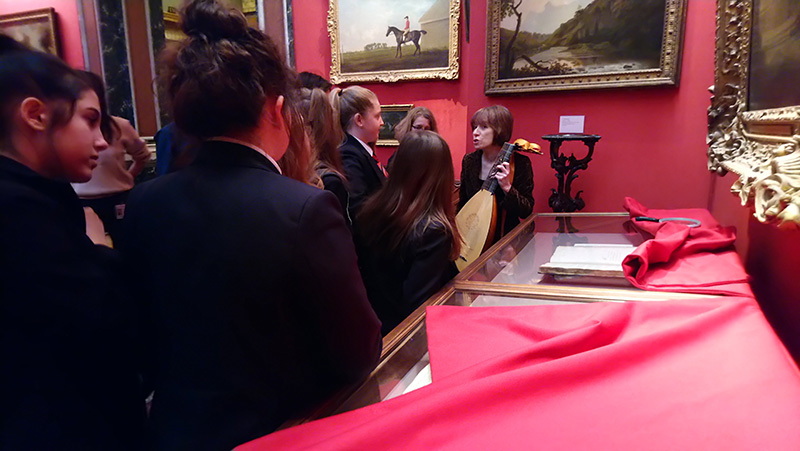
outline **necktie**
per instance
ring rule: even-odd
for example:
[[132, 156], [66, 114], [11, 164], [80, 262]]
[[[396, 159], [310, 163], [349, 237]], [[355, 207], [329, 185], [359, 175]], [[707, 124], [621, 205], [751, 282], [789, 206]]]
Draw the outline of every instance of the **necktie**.
[[388, 177], [388, 174], [384, 167], [374, 154], [373, 153], [372, 157], [375, 161], [378, 167], [384, 175], [384, 176]]

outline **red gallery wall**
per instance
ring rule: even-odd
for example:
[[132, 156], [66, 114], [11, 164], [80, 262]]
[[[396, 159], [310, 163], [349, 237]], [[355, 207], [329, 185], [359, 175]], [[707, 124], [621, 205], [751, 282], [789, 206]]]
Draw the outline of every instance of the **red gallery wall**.
[[[724, 225], [735, 225], [738, 231], [737, 247], [752, 278], [752, 286], [765, 312], [796, 360], [800, 362], [800, 335], [796, 326], [800, 321], [800, 279], [796, 275], [800, 262], [800, 230], [777, 230], [774, 226], [759, 224], [729, 191], [735, 176], [716, 177], [706, 171], [706, 110], [709, 104], [708, 87], [713, 84], [715, 18], [716, 0], [689, 0], [680, 87], [622, 89], [533, 94], [516, 97], [488, 97], [483, 94], [485, 53], [486, 0], [472, 0], [471, 34], [469, 44], [465, 39], [463, 14], [461, 21], [461, 68], [459, 80], [449, 81], [427, 81], [365, 85], [377, 93], [383, 104], [410, 103], [429, 107], [435, 112], [442, 134], [451, 146], [457, 172], [464, 152], [471, 151], [469, 119], [478, 108], [495, 103], [507, 105], [515, 116], [515, 136], [531, 139], [544, 145], [540, 135], [557, 132], [559, 115], [586, 114], [586, 132], [602, 135], [590, 168], [575, 181], [574, 189], [585, 189], [586, 211], [619, 211], [624, 195], [634, 196], [645, 204], [656, 208], [707, 207]], [[330, 66], [330, 43], [327, 33], [328, 0], [294, 0], [293, 5], [297, 69], [328, 75]], [[73, 67], [84, 67], [76, 0], [0, 0], [0, 15], [53, 6], [58, 13], [63, 57]], [[556, 182], [547, 157], [534, 157], [536, 211], [549, 211], [547, 200]], [[393, 148], [381, 148], [379, 154], [385, 163]], [[583, 150], [580, 144], [572, 150], [580, 155]]]
[[[521, 96], [488, 97], [484, 95], [485, 38], [487, 0], [471, 0], [471, 42], [465, 40], [463, 12], [461, 20], [461, 69], [459, 80], [406, 82], [390, 84], [364, 84], [377, 93], [383, 104], [406, 103], [427, 106], [436, 114], [443, 135], [450, 145], [458, 172], [461, 157], [472, 148], [468, 118], [480, 108], [497, 102], [510, 108], [515, 118], [515, 135], [544, 144], [541, 135], [557, 132], [559, 115], [586, 115], [585, 132], [601, 135], [594, 159], [574, 183], [573, 190], [584, 190], [585, 211], [620, 211], [624, 196], [632, 196], [653, 208], [705, 207], [709, 209], [722, 224], [736, 226], [738, 233], [737, 248], [751, 277], [751, 285], [765, 313], [796, 361], [800, 362], [800, 284], [797, 272], [800, 267], [800, 230], [778, 230], [774, 225], [759, 224], [729, 191], [735, 176], [717, 177], [706, 170], [706, 114], [710, 101], [709, 87], [714, 84], [714, 60], [716, 0], [688, 0], [680, 86], [674, 87], [621, 89], [540, 93]], [[297, 68], [328, 75], [330, 66], [330, 42], [326, 31], [328, 0], [293, 1]], [[533, 157], [536, 211], [550, 211], [546, 201], [557, 184], [547, 157]], [[582, 156], [582, 144], [576, 144], [570, 150]], [[385, 160], [393, 149], [385, 148], [378, 153]]]
[[57, 16], [61, 47], [61, 56], [70, 66], [83, 69], [84, 61], [79, 22], [77, 0], [0, 0], [0, 15], [15, 13], [51, 7], [55, 9]]
[[[431, 108], [437, 117], [442, 134], [450, 145], [457, 172], [464, 154], [472, 150], [469, 119], [477, 109], [495, 103], [506, 105], [515, 117], [515, 136], [538, 142], [546, 150], [542, 135], [558, 132], [559, 115], [586, 115], [585, 132], [602, 135], [588, 170], [580, 174], [573, 184], [573, 192], [584, 189], [585, 211], [620, 211], [624, 196], [633, 196], [646, 205], [656, 208], [685, 207], [708, 207], [712, 177], [706, 169], [706, 116], [714, 70], [715, 0], [689, 0], [680, 85], [676, 87], [637, 88], [539, 93], [520, 96], [485, 96], [484, 81], [487, 0], [471, 0], [471, 42], [465, 40], [463, 11], [461, 21], [460, 79], [449, 81], [425, 81], [363, 84], [377, 94], [382, 104], [413, 103]], [[297, 69], [328, 75], [330, 66], [330, 43], [327, 33], [327, 0], [293, 2]], [[550, 211], [547, 201], [557, 182], [547, 156], [534, 156], [532, 160], [535, 174], [535, 211]], [[580, 143], [567, 143], [563, 148], [581, 157], [585, 148]], [[378, 154], [385, 161], [393, 149], [379, 147]]]

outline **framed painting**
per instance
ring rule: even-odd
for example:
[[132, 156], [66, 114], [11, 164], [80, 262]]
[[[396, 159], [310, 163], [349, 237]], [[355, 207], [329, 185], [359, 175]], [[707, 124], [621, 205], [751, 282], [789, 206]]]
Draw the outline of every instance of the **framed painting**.
[[40, 9], [0, 16], [0, 32], [10, 36], [20, 42], [34, 49], [59, 56], [59, 45], [56, 22], [56, 15], [53, 8]]
[[795, 0], [717, 0], [717, 25], [714, 93], [708, 115], [708, 168], [721, 174], [732, 172], [739, 176], [730, 190], [739, 195], [742, 205], [752, 205], [755, 217], [762, 222], [777, 222], [792, 227], [800, 227], [800, 92], [797, 88], [797, 75], [800, 69], [800, 3]]
[[413, 108], [413, 104], [400, 104], [396, 105], [381, 105], [381, 114], [384, 124], [381, 126], [378, 139], [376, 143], [377, 146], [398, 146], [399, 142], [395, 138], [395, 127], [405, 118], [409, 111]]
[[458, 24], [461, 0], [417, 0], [413, 1], [393, 0], [373, 0], [366, 2], [359, 0], [329, 0], [328, 27], [331, 44], [331, 66], [330, 79], [335, 84], [349, 82], [391, 82], [420, 79], [457, 79], [459, 70], [458, 59]]
[[486, 94], [510, 94], [542, 91], [660, 85], [677, 85], [679, 80], [681, 56], [687, 0], [563, 0], [556, 2], [548, 0], [488, 0], [487, 48], [485, 90]]

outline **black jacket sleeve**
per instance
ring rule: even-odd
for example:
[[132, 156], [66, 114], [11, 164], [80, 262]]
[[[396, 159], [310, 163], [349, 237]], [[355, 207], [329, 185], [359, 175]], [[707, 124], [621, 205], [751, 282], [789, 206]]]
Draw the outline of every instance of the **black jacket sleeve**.
[[306, 312], [310, 330], [318, 331], [320, 337], [319, 346], [324, 350], [319, 354], [325, 357], [331, 374], [340, 377], [344, 383], [355, 382], [368, 375], [377, 362], [381, 351], [380, 323], [370, 304], [358, 269], [352, 237], [338, 209], [334, 197], [323, 192], [310, 198], [300, 216], [298, 237], [302, 237], [304, 243], [296, 243], [299, 254], [299, 262], [308, 283], [298, 287], [298, 299], [304, 299]]
[[533, 187], [533, 178], [532, 167], [530, 161], [526, 156], [515, 153], [514, 158], [515, 169], [514, 178], [511, 188], [504, 196], [498, 207], [504, 209], [510, 214], [520, 218], [526, 218], [532, 213], [533, 209], [534, 201], [532, 193]]

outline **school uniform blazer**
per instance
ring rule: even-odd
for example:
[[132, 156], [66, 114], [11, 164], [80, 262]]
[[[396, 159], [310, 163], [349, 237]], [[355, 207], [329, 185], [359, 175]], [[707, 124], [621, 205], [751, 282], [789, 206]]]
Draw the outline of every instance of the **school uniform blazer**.
[[129, 197], [125, 221], [127, 237], [121, 249], [133, 267], [142, 268], [136, 276], [147, 281], [139, 292], [152, 358], [151, 375], [155, 391], [151, 413], [150, 446], [156, 449], [224, 450], [272, 432], [286, 420], [306, 413], [343, 385], [353, 383], [367, 376], [376, 363], [381, 349], [380, 324], [370, 306], [359, 275], [353, 243], [334, 194], [283, 177], [266, 157], [250, 148], [229, 142], [203, 142], [198, 157], [190, 166], [138, 186]]
[[380, 188], [383, 184], [386, 178], [375, 160], [357, 139], [350, 134], [346, 134], [345, 142], [339, 148], [341, 154], [342, 162], [348, 182], [348, 188], [350, 195], [350, 216], [354, 221], [363, 201]]
[[357, 233], [356, 237], [360, 268], [370, 301], [382, 323], [382, 335], [386, 335], [418, 307], [457, 274], [456, 267], [449, 257], [452, 247], [452, 240], [442, 225], [435, 224], [427, 225], [419, 224], [396, 253], [389, 253], [380, 245], [366, 245], [362, 237]]
[[[532, 191], [534, 185], [532, 167], [529, 158], [517, 152], [513, 154], [515, 172], [511, 188], [507, 194], [498, 186], [495, 193], [498, 209], [498, 225], [494, 239], [495, 243], [502, 236], [509, 232], [532, 213], [534, 202]], [[467, 154], [463, 157], [460, 184], [458, 209], [460, 210], [480, 189], [484, 181], [479, 178], [481, 169], [482, 149]], [[502, 230], [499, 221], [505, 211], [505, 218]]]
[[136, 365], [134, 317], [135, 311], [122, 294], [121, 261], [111, 249], [93, 244], [86, 235], [84, 213], [79, 200], [69, 183], [47, 179], [14, 160], [0, 156], [0, 372], [3, 382], [0, 389], [0, 449], [79, 449], [84, 450], [139, 449], [144, 428], [145, 406]]

